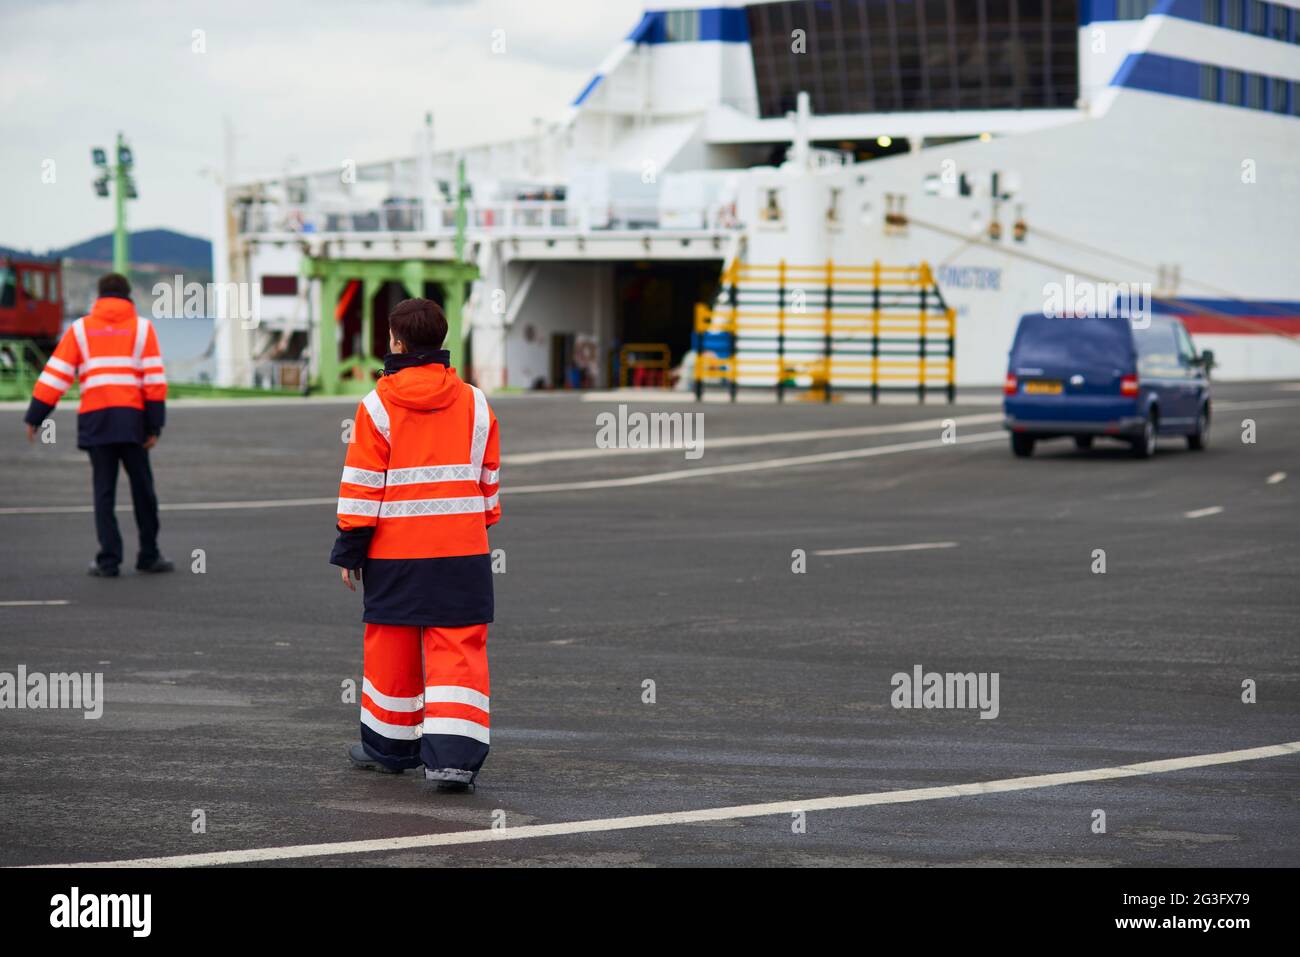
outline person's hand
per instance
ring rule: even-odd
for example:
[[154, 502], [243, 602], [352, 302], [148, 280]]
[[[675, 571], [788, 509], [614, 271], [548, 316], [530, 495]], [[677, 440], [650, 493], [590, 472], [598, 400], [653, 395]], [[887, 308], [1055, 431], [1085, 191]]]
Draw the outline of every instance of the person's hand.
[[357, 581], [361, 581], [362, 574], [360, 568], [352, 570], [344, 568], [341, 572], [342, 583], [351, 590], [355, 591], [356, 589], [350, 576], [354, 575]]
[[157, 434], [147, 436], [142, 446], [145, 451], [150, 450], [157, 445], [159, 438]]
[[27, 439], [30, 443], [35, 441], [36, 427], [30, 424], [26, 424], [26, 433]]

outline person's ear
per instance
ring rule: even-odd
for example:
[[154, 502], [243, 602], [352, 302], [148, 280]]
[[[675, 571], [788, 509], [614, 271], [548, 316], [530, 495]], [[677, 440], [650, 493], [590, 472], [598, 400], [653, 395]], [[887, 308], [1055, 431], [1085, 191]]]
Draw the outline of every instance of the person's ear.
[[399, 340], [390, 332], [389, 341], [390, 352], [396, 354], [400, 354], [405, 352], [405, 348], [401, 341]]

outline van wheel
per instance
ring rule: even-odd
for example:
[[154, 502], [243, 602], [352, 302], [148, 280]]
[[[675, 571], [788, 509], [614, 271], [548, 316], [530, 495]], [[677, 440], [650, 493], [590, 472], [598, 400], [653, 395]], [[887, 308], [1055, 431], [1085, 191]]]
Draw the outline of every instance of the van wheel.
[[1187, 436], [1187, 442], [1189, 450], [1202, 450], [1207, 446], [1209, 438], [1209, 411], [1207, 406], [1202, 406], [1197, 421], [1195, 431]]
[[1157, 415], [1154, 409], [1149, 413], [1140, 436], [1133, 440], [1133, 453], [1135, 457], [1143, 459], [1149, 458], [1154, 455], [1156, 449], [1157, 433]]
[[1091, 449], [1093, 444], [1093, 436], [1089, 435], [1078, 435], [1074, 437], [1074, 443], [1077, 449], [1081, 451], [1085, 451]]
[[1035, 443], [1034, 437], [1025, 434], [1013, 433], [1011, 437], [1011, 446], [1013, 453], [1016, 457], [1028, 457], [1032, 455]]

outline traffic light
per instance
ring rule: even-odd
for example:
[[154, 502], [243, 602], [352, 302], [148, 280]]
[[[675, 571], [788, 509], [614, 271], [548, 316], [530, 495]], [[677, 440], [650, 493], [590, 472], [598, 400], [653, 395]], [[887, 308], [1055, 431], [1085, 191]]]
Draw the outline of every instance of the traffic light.
[[105, 167], [107, 164], [107, 160], [106, 151], [101, 148], [92, 148], [92, 156], [94, 165], [98, 167]]
[[133, 164], [133, 159], [131, 151], [129, 147], [123, 145], [118, 148], [118, 161], [119, 165], [130, 168]]
[[124, 178], [125, 188], [124, 196], [128, 199], [138, 199], [138, 194], [134, 180], [128, 176]]
[[109, 197], [109, 179], [105, 176], [94, 181], [93, 185], [97, 196], [104, 198]]

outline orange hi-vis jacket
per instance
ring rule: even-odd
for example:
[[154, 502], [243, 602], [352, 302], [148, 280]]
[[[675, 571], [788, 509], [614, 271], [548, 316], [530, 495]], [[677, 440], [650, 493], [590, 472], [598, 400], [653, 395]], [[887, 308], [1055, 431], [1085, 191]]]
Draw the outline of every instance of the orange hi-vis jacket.
[[337, 512], [338, 539], [329, 561], [344, 568], [361, 568], [365, 597], [364, 621], [377, 624], [459, 627], [493, 621], [492, 574], [487, 529], [500, 519], [498, 425], [482, 391], [463, 382], [448, 365], [446, 351], [432, 353], [390, 356], [385, 374], [358, 407], [341, 480]]
[[79, 383], [78, 446], [82, 448], [115, 443], [142, 443], [148, 435], [160, 434], [165, 421], [166, 377], [156, 333], [150, 321], [138, 316], [130, 299], [109, 296], [97, 299], [88, 315], [79, 319], [67, 330], [37, 380], [25, 421], [39, 427], [74, 381]]

